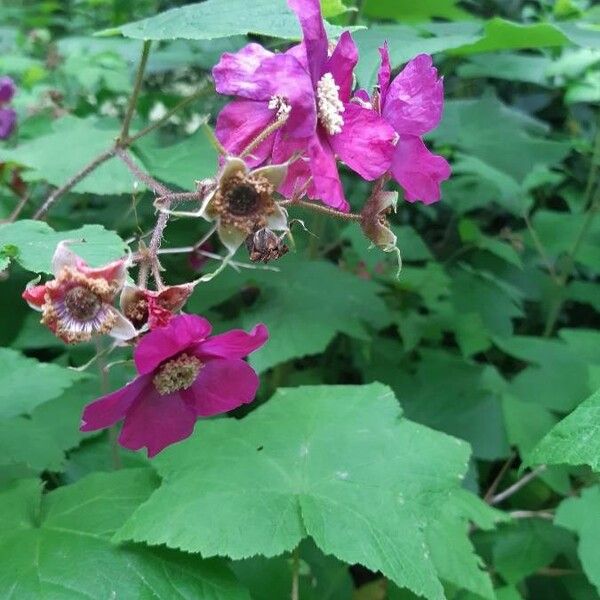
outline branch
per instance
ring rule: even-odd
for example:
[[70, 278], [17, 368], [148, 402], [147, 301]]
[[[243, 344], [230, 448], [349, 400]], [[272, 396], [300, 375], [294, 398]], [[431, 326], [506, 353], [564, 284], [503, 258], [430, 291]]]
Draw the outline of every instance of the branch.
[[112, 147], [100, 154], [78, 172], [62, 186], [49, 195], [45, 202], [34, 214], [33, 219], [41, 219], [46, 213], [59, 198], [74, 187], [88, 175], [102, 164], [115, 155], [116, 147]]
[[492, 497], [489, 503], [493, 505], [499, 504], [513, 495], [534, 479], [544, 471], [547, 469], [546, 465], [541, 465], [524, 476], [511, 486], [502, 492]]
[[140, 169], [135, 163], [129, 152], [122, 148], [117, 148], [115, 151], [116, 155], [120, 158], [127, 167], [139, 180], [145, 184], [157, 194], [164, 196], [172, 194], [172, 192], [162, 184]]
[[120, 135], [117, 142], [117, 145], [122, 146], [127, 143], [129, 136], [129, 127], [137, 105], [137, 100], [142, 86], [144, 74], [150, 51], [151, 44], [151, 40], [146, 40], [143, 45], [142, 54], [138, 67], [133, 91], [129, 101], [126, 113], [124, 118]]
[[483, 498], [485, 502], [490, 503], [496, 491], [499, 484], [515, 459], [517, 455], [514, 450], [502, 466]]
[[319, 213], [349, 221], [361, 221], [362, 218], [360, 214], [348, 213], [344, 213], [315, 203], [296, 199], [291, 200], [285, 200], [278, 203], [282, 206], [300, 206]]

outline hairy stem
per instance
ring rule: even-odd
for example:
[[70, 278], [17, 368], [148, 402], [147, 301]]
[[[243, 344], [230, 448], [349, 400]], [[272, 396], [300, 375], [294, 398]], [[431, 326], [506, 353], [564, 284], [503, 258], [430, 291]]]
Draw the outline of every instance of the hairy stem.
[[272, 134], [277, 130], [283, 126], [287, 120], [287, 114], [283, 117], [278, 119], [273, 123], [268, 126], [249, 143], [240, 154], [239, 157], [243, 158], [247, 156]]
[[164, 196], [172, 194], [172, 192], [162, 184], [143, 171], [137, 166], [130, 153], [126, 150], [118, 147], [115, 151], [117, 155], [127, 167], [136, 177], [139, 180], [145, 184], [157, 194]]
[[360, 214], [348, 213], [344, 213], [315, 203], [296, 199], [291, 200], [285, 200], [278, 203], [282, 206], [298, 206], [326, 215], [349, 221], [360, 221], [362, 217]]
[[128, 140], [129, 134], [129, 129], [137, 104], [138, 97], [142, 86], [145, 71], [150, 51], [151, 44], [151, 40], [145, 40], [143, 46], [142, 53], [140, 61], [138, 65], [133, 91], [129, 101], [123, 122], [121, 132], [116, 145], [122, 146]]
[[62, 186], [50, 194], [42, 206], [36, 212], [33, 217], [35, 219], [41, 219], [59, 198], [70, 190], [102, 164], [115, 155], [116, 148], [112, 147], [97, 156], [74, 175]]

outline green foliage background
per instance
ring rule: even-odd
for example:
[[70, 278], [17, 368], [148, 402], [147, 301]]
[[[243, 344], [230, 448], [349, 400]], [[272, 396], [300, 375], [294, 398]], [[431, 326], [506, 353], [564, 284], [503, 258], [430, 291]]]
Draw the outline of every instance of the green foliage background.
[[[59, 239], [87, 239], [76, 250], [95, 265], [118, 257], [153, 227], [152, 193], [113, 157], [53, 206], [45, 223], [30, 219], [48, 195], [114, 141], [125, 111], [143, 39], [154, 41], [132, 131], [137, 132], [189, 96], [196, 98], [131, 148], [138, 165], [167, 185], [185, 191], [215, 172], [216, 155], [200, 124], [206, 115], [211, 123], [226, 99], [215, 96], [207, 76], [222, 52], [236, 50], [252, 39], [279, 50], [300, 34], [284, 0], [210, 0], [197, 4], [151, 0], [49, 0], [0, 3], [0, 71], [17, 81], [18, 132], [0, 146], [0, 364], [0, 598], [31, 599], [129, 598], [276, 599], [289, 597], [295, 572], [301, 600], [394, 600], [410, 598], [587, 600], [600, 597], [600, 335], [598, 331], [600, 246], [600, 8], [585, 0], [486, 0], [482, 2], [447, 0], [323, 0], [331, 36], [351, 26], [362, 57], [357, 72], [359, 86], [372, 87], [378, 64], [377, 48], [387, 38], [394, 68], [420, 52], [430, 52], [446, 83], [445, 118], [427, 142], [452, 162], [453, 174], [436, 206], [402, 203], [392, 221], [405, 264], [398, 280], [393, 259], [369, 247], [357, 226], [298, 210], [310, 233], [294, 228], [295, 251], [272, 265], [278, 270], [228, 269], [209, 283], [198, 286], [185, 310], [206, 315], [218, 330], [264, 322], [272, 332], [268, 345], [250, 359], [262, 380], [257, 400], [231, 417], [197, 423], [194, 436], [149, 462], [141, 455], [112, 451], [108, 434], [79, 434], [80, 409], [107, 387], [114, 389], [133, 375], [130, 365], [115, 365], [104, 384], [95, 364], [82, 373], [67, 367], [83, 365], [99, 348], [91, 344], [67, 348], [42, 328], [19, 296], [29, 279], [49, 273], [52, 252]], [[202, 220], [171, 221], [163, 247], [191, 247], [209, 228]], [[169, 284], [197, 277], [184, 253], [163, 258]], [[353, 208], [360, 211], [368, 186], [345, 171], [344, 182]], [[129, 358], [121, 348], [109, 360]]]

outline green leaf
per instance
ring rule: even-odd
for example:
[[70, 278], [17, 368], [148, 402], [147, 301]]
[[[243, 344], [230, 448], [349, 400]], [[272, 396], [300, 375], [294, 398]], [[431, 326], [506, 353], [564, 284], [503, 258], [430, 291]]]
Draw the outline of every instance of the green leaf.
[[480, 39], [480, 26], [475, 23], [448, 23], [433, 36], [430, 31], [421, 31], [408, 26], [396, 25], [373, 25], [367, 29], [355, 32], [353, 36], [358, 48], [361, 59], [355, 70], [356, 75], [361, 86], [369, 89], [374, 85], [380, 60], [378, 50], [386, 39], [388, 41], [391, 65], [395, 68], [406, 62], [418, 54], [423, 53], [436, 54], [474, 42]]
[[555, 25], [548, 23], [522, 24], [496, 17], [484, 23], [484, 35], [482, 39], [472, 44], [462, 47], [454, 52], [461, 55], [495, 51], [499, 50], [520, 49], [563, 46], [569, 43], [567, 36]]
[[401, 418], [397, 402], [388, 388], [377, 383], [367, 386], [326, 386], [279, 390], [271, 400], [241, 420], [225, 419], [202, 423], [192, 438], [163, 452], [154, 463], [163, 479], [163, 485], [139, 508], [115, 537], [119, 540], [135, 540], [175, 547], [207, 556], [224, 555], [239, 559], [259, 553], [269, 557], [293, 549], [300, 540], [310, 535], [321, 550], [352, 564], [358, 562], [429, 598], [444, 598], [438, 576], [442, 572], [489, 591], [488, 577], [481, 571], [466, 538], [461, 542], [453, 568], [437, 558], [447, 548], [435, 532], [454, 537], [460, 524], [466, 534], [466, 518], [483, 519], [478, 510], [482, 502], [458, 487], [467, 468], [468, 450], [464, 443]]
[[344, 13], [348, 12], [348, 7], [344, 4], [342, 0], [321, 0], [321, 6], [323, 17], [326, 18], [334, 17]]
[[[222, 38], [237, 35], [253, 34], [295, 40], [301, 37], [299, 24], [296, 18], [287, 6], [285, 0], [255, 0], [250, 4], [244, 0], [207, 0], [202, 2], [168, 10], [146, 19], [122, 25], [115, 29], [103, 33], [109, 34], [120, 33], [126, 37], [147, 40], [172, 40], [179, 39], [206, 40]], [[327, 30], [331, 37], [340, 36], [344, 28], [328, 25]]]
[[60, 488], [42, 496], [40, 481], [21, 479], [0, 495], [0, 561], [4, 567], [0, 573], [0, 596], [23, 599], [56, 598], [63, 600], [122, 598], [152, 598], [168, 600], [195, 598], [202, 600], [249, 600], [249, 596], [235, 581], [225, 565], [217, 560], [206, 561], [171, 550], [136, 547], [119, 548], [110, 544], [111, 535], [149, 495], [155, 487], [156, 478], [150, 470], [140, 469], [93, 475], [76, 484]]
[[578, 554], [585, 573], [600, 594], [600, 548], [597, 543], [600, 536], [600, 486], [597, 485], [588, 489], [583, 489], [580, 498], [570, 498], [563, 501], [558, 508], [555, 519], [556, 524], [576, 532], [579, 537]]
[[429, 21], [433, 17], [451, 20], [471, 19], [473, 17], [469, 13], [456, 6], [458, 0], [421, 0], [418, 2], [413, 2], [394, 0], [366, 0], [364, 7], [364, 14], [372, 18], [381, 19], [395, 19], [402, 22], [418, 22]]
[[79, 373], [53, 364], [40, 362], [7, 348], [0, 348], [0, 389], [2, 393], [0, 404], [0, 418], [6, 418], [30, 412], [37, 406], [55, 398], [62, 394], [64, 390], [83, 377]]
[[[21, 176], [30, 181], [44, 180], [55, 186], [61, 186], [80, 170], [113, 145], [119, 131], [115, 124], [92, 118], [82, 119], [69, 115], [52, 122], [52, 132], [22, 143], [12, 149], [1, 148], [0, 153], [0, 160], [4, 162], [14, 162], [28, 168]], [[105, 195], [110, 194], [130, 194], [134, 192], [135, 178], [118, 158], [113, 157], [104, 163], [74, 186], [73, 192]]]
[[546, 87], [551, 87], [547, 71], [553, 64], [552, 60], [548, 57], [525, 54], [509, 53], [500, 53], [496, 54], [476, 55], [469, 58], [468, 62], [459, 66], [457, 71], [460, 77], [469, 78], [478, 78], [482, 77], [503, 79], [509, 81], [519, 81], [536, 84]]
[[178, 143], [165, 147], [157, 142], [153, 143], [140, 143], [135, 147], [149, 173], [164, 182], [176, 185], [184, 189], [195, 189], [195, 180], [200, 180], [214, 175], [217, 168], [217, 153], [202, 129]]
[[600, 419], [600, 390], [598, 390], [564, 419], [552, 428], [549, 432], [533, 450], [528, 459], [528, 464], [567, 464], [574, 465], [589, 464], [593, 470], [600, 472], [600, 430], [598, 426]]
[[303, 262], [287, 259], [279, 273], [266, 272], [253, 276], [262, 283], [260, 296], [252, 307], [243, 311], [241, 317], [243, 326], [249, 328], [260, 322], [265, 323], [274, 334], [263, 348], [250, 357], [251, 364], [260, 372], [288, 360], [322, 352], [338, 333], [344, 333], [352, 337], [365, 340], [369, 339], [367, 324], [378, 329], [389, 323], [389, 314], [384, 303], [378, 295], [382, 288], [374, 282], [361, 279], [327, 262], [321, 261]]
[[52, 274], [51, 263], [54, 252], [58, 243], [65, 240], [74, 241], [69, 247], [92, 266], [101, 266], [109, 262], [123, 257], [127, 251], [126, 245], [116, 233], [107, 230], [100, 225], [85, 225], [78, 229], [60, 232], [56, 232], [44, 221], [22, 220], [11, 223], [0, 225], [0, 256], [6, 255], [14, 259], [25, 269], [35, 272]]

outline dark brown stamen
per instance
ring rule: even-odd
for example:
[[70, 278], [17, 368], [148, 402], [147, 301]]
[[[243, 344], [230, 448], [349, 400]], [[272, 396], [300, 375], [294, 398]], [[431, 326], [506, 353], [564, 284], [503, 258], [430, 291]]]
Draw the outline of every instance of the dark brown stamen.
[[98, 313], [102, 305], [102, 301], [100, 297], [86, 287], [82, 286], [76, 286], [69, 290], [65, 295], [64, 302], [70, 314], [76, 319], [82, 321], [92, 320]]
[[246, 183], [236, 185], [229, 190], [226, 197], [227, 199], [229, 212], [233, 215], [238, 216], [247, 216], [253, 214], [257, 209], [260, 197], [258, 191], [252, 186]]

